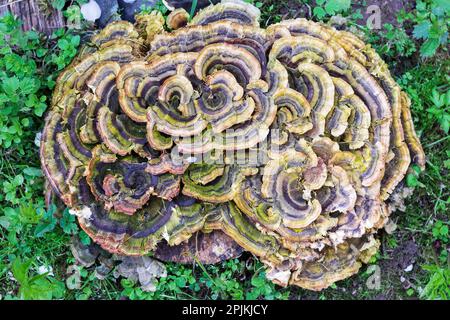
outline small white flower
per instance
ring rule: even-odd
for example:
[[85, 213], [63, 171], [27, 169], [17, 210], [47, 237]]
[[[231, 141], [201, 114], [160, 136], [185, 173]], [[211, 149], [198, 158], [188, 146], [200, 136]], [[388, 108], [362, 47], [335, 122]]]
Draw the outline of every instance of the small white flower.
[[46, 274], [46, 273], [51, 276], [54, 276], [53, 272], [53, 268], [50, 266], [42, 265], [38, 267], [37, 272], [39, 275]]
[[37, 132], [35, 136], [34, 143], [37, 147], [40, 147], [40, 143], [42, 135], [42, 133], [41, 132]]
[[413, 264], [411, 264], [407, 266], [404, 270], [405, 272], [409, 272], [413, 270]]

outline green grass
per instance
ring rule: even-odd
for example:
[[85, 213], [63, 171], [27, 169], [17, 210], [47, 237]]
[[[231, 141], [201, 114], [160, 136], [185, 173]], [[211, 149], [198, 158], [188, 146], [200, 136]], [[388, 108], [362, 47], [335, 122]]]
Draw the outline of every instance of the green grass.
[[[252, 255], [245, 254], [240, 258], [209, 266], [167, 264], [168, 277], [158, 280], [156, 293], [143, 292], [137, 283], [110, 275], [104, 280], [96, 279], [94, 268], [77, 267], [75, 272], [67, 274], [67, 268], [75, 263], [69, 247], [71, 236], [81, 236], [84, 242], [90, 241], [66, 211], [58, 215], [44, 209], [43, 180], [39, 164], [36, 134], [42, 129], [43, 117], [57, 74], [69, 63], [76, 52], [80, 39], [79, 35], [61, 29], [48, 38], [34, 32], [21, 33], [18, 21], [8, 15], [0, 20], [0, 253], [0, 299], [36, 299], [40, 298], [69, 299], [244, 299], [449, 299], [449, 207], [450, 137], [449, 133], [450, 111], [449, 59], [446, 48], [445, 29], [448, 34], [448, 6], [445, 1], [418, 1], [417, 10], [399, 15], [399, 28], [387, 24], [380, 30], [371, 30], [356, 24], [359, 14], [351, 11], [346, 1], [315, 1], [298, 1], [298, 9], [281, 1], [251, 1], [262, 10], [262, 25], [265, 26], [285, 18], [305, 16], [317, 20], [328, 21], [333, 14], [340, 13], [346, 18], [349, 27], [359, 30], [388, 63], [396, 79], [412, 99], [412, 114], [427, 157], [427, 169], [421, 174], [411, 173], [407, 180], [408, 185], [416, 187], [414, 197], [407, 200], [405, 211], [394, 213], [393, 220], [398, 226], [393, 234], [381, 233], [382, 248], [379, 254], [356, 275], [318, 293], [295, 288], [281, 288], [266, 280], [262, 266]], [[407, 272], [399, 257], [410, 249], [416, 250], [415, 259], [404, 262], [412, 264], [412, 270]], [[380, 287], [367, 286], [381, 270]], [[75, 3], [65, 15], [74, 16], [79, 14]]]

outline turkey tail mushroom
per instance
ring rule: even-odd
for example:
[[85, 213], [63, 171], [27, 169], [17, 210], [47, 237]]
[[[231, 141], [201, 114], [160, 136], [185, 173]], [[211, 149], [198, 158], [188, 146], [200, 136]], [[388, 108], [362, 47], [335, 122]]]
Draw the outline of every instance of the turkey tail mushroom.
[[[190, 249], [197, 233], [223, 232], [229, 239], [223, 245], [234, 245], [257, 256], [267, 267], [267, 277], [281, 286], [295, 285], [312, 290], [320, 290], [356, 273], [378, 249], [377, 231], [385, 226], [404, 187], [403, 179], [413, 164], [424, 170], [425, 156], [411, 118], [409, 98], [393, 79], [386, 65], [372, 48], [353, 34], [304, 19], [286, 20], [263, 29], [259, 25], [260, 10], [248, 3], [238, 0], [224, 0], [199, 11], [191, 20], [185, 9], [175, 9], [166, 19], [158, 12], [138, 14], [135, 25], [123, 21], [113, 22], [96, 34], [58, 78], [41, 138], [40, 155], [43, 171], [50, 187], [48, 201], [58, 197], [78, 218], [79, 224], [94, 241], [112, 253], [139, 256], [173, 248]], [[209, 242], [205, 242], [200, 255], [209, 261], [218, 261], [208, 250]], [[164, 254], [174, 260], [177, 254]], [[212, 236], [198, 239], [216, 239]]]

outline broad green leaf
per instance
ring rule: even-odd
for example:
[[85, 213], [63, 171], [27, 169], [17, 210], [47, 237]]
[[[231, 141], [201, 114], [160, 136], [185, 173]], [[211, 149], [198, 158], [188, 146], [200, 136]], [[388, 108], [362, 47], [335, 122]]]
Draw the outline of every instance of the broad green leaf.
[[66, 1], [64, 0], [51, 0], [52, 7], [58, 10], [62, 10], [64, 7]]
[[58, 47], [62, 50], [65, 50], [69, 48], [69, 42], [65, 39], [61, 39], [60, 40], [59, 39], [57, 43]]
[[28, 273], [32, 263], [32, 259], [22, 262], [22, 260], [21, 259], [17, 257], [13, 262], [12, 264], [12, 268], [11, 269], [14, 277], [21, 285], [25, 285], [28, 281]]
[[74, 215], [70, 214], [68, 210], [66, 210], [68, 209], [64, 210], [63, 215], [59, 222], [63, 230], [66, 234], [74, 234], [77, 232], [78, 228], [75, 217]]
[[15, 95], [17, 90], [19, 87], [20, 82], [18, 78], [14, 76], [14, 77], [3, 79], [2, 82], [1, 86], [4, 91], [7, 95], [11, 96]]
[[23, 171], [25, 175], [32, 177], [41, 177], [42, 175], [42, 170], [40, 168], [32, 167], [28, 167], [23, 170]]
[[321, 19], [326, 16], [326, 13], [324, 9], [320, 7], [315, 7], [313, 10], [314, 17], [315, 16], [319, 19]]
[[437, 7], [440, 7], [445, 10], [445, 11], [448, 15], [450, 12], [450, 1], [446, 0], [433, 0], [433, 5]]
[[424, 57], [430, 57], [434, 55], [439, 45], [439, 39], [431, 38], [430, 38], [423, 43], [420, 49], [421, 56]]
[[70, 40], [72, 41], [70, 41], [73, 46], [76, 47], [80, 44], [80, 36], [78, 35], [74, 36], [72, 36]]
[[39, 117], [41, 117], [47, 108], [47, 105], [45, 103], [41, 103], [37, 105], [34, 110], [34, 114]]
[[424, 39], [428, 38], [430, 27], [431, 29], [431, 22], [427, 20], [421, 23], [414, 26], [413, 33], [413, 37], [417, 39]]
[[13, 182], [17, 185], [15, 186], [19, 186], [23, 184], [24, 180], [24, 179], [23, 175], [19, 174], [20, 175], [15, 176], [13, 181], [15, 181]]
[[350, 8], [351, 4], [351, 0], [328, 0], [325, 6], [325, 9], [327, 13], [331, 15], [348, 10]]
[[6, 229], [6, 230], [10, 230], [9, 229], [11, 225], [10, 220], [9, 221], [8, 217], [4, 216], [0, 216], [0, 226]]

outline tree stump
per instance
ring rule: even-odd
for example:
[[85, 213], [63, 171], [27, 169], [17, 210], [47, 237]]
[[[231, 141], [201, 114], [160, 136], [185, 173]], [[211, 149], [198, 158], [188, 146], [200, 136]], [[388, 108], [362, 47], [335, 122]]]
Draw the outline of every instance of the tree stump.
[[0, 16], [4, 16], [8, 12], [10, 12], [19, 18], [23, 22], [22, 26], [23, 30], [31, 30], [33, 29], [46, 34], [50, 34], [57, 29], [62, 27], [65, 25], [63, 16], [61, 11], [59, 11], [52, 9], [50, 14], [44, 12], [38, 5], [39, 1], [37, 0], [0, 0]]

